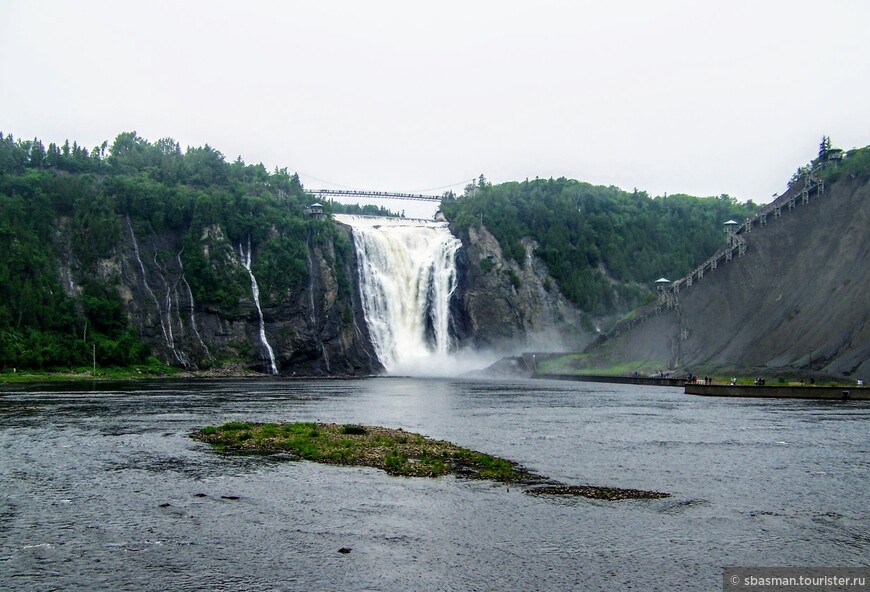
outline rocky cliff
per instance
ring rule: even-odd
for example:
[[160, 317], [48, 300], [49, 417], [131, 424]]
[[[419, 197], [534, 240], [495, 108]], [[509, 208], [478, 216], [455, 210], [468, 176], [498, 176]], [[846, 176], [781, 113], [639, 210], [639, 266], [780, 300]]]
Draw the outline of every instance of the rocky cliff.
[[[297, 228], [296, 280], [261, 284], [257, 300], [253, 284], [266, 274], [269, 245], [282, 239], [276, 226], [252, 242], [229, 239], [225, 226], [217, 223], [156, 231], [143, 219], [118, 214], [116, 242], [95, 264], [86, 266], [76, 259], [74, 220], [58, 217], [53, 243], [59, 279], [64, 293], [83, 308], [94, 280], [117, 293], [129, 325], [162, 362], [190, 369], [239, 368], [290, 375], [352, 375], [376, 373], [383, 369], [374, 352], [361, 304], [356, 256], [347, 226], [311, 221]], [[768, 374], [812, 372], [818, 375], [847, 376], [870, 375], [870, 307], [866, 306], [870, 282], [870, 184], [865, 177], [846, 177], [803, 195], [800, 184], [777, 200], [780, 206], [744, 225], [724, 250], [662, 294], [660, 300], [638, 311], [591, 347], [582, 364], [647, 370], [714, 371]], [[535, 251], [535, 243], [524, 238], [522, 263], [504, 256], [497, 240], [482, 226], [469, 225], [465, 230], [452, 229], [464, 244], [457, 254], [458, 285], [451, 302], [451, 330], [458, 345], [505, 351], [580, 351], [594, 338], [593, 321], [565, 299]], [[193, 279], [219, 278], [205, 289]]]
[[635, 313], [634, 318], [619, 325], [610, 335], [590, 348], [584, 365], [601, 367], [615, 365], [639, 370], [672, 369], [697, 373], [734, 372], [763, 375], [780, 374], [866, 378], [870, 372], [870, 188], [867, 177], [845, 176], [832, 183], [806, 186], [801, 180], [762, 214], [744, 224], [712, 265], [703, 266], [662, 294], [659, 301]]
[[457, 324], [457, 332], [463, 342], [479, 348], [512, 351], [530, 350], [545, 351], [565, 351], [582, 347], [590, 341], [593, 335], [581, 312], [561, 295], [556, 284], [549, 275], [544, 263], [534, 255], [535, 244], [524, 239], [525, 257], [522, 265], [511, 259], [506, 259], [498, 242], [483, 226], [470, 226], [464, 231], [454, 231], [464, 243], [457, 258], [459, 284], [454, 299], [454, 318]]
[[[190, 370], [249, 371], [287, 375], [364, 375], [383, 371], [372, 345], [361, 302], [357, 257], [348, 226], [324, 222], [310, 223], [305, 231], [304, 271], [296, 283], [277, 291], [266, 284], [261, 273], [255, 298], [254, 288], [266, 254], [261, 246], [280, 238], [276, 227], [258, 241], [231, 241], [223, 225], [215, 222], [195, 231], [191, 226], [157, 232], [144, 220], [119, 214], [116, 225], [118, 231], [112, 247], [92, 265], [86, 267], [75, 257], [73, 220], [59, 217], [53, 242], [59, 279], [65, 294], [81, 308], [88, 295], [83, 287], [95, 282], [117, 295], [128, 324], [159, 361]], [[499, 243], [485, 228], [473, 227], [459, 234], [463, 244], [457, 255], [457, 288], [451, 300], [451, 333], [458, 346], [515, 352], [520, 350], [561, 351], [580, 348], [590, 341], [589, 323], [559, 292], [543, 263], [534, 254], [534, 243], [525, 240], [526, 257], [522, 265], [503, 257]], [[194, 278], [219, 278], [206, 289], [198, 289]]]
[[[0, 371], [22, 368], [69, 370], [89, 365], [136, 367], [144, 372], [161, 371], [155, 360], [190, 369], [245, 369], [284, 374], [364, 374], [381, 371], [362, 310], [354, 248], [347, 231], [328, 218], [338, 205], [313, 204], [297, 176], [281, 168], [269, 173], [263, 165], [226, 160], [223, 154], [208, 145], [183, 149], [171, 137], [152, 142], [127, 131], [91, 153], [79, 146], [15, 140], [0, 133]], [[648, 298], [647, 278], [655, 267], [708, 252], [709, 224], [692, 224], [706, 231], [676, 242], [668, 232], [673, 220], [707, 220], [713, 211], [741, 211], [730, 198], [710, 200], [686, 197], [662, 200], [564, 179], [537, 180], [494, 187], [483, 181], [464, 196], [443, 201], [444, 214], [462, 241], [450, 314], [445, 316], [440, 289], [424, 296], [440, 306], [427, 310], [426, 338], [444, 335], [442, 320], [449, 315], [449, 338], [438, 343], [513, 351], [579, 349], [589, 340], [592, 321], [579, 309], [601, 315], [614, 314]], [[646, 257], [637, 257], [638, 272], [630, 270], [621, 249], [635, 251], [652, 229], [662, 229], [666, 248], [646, 242]]]
[[[256, 272], [257, 249], [249, 244], [231, 244], [220, 225], [207, 226], [192, 247], [213, 273], [222, 276], [225, 285], [235, 286], [240, 297], [229, 306], [198, 303], [184, 270], [184, 248], [192, 248], [181, 233], [165, 232], [158, 234], [137, 226], [127, 218], [118, 218], [122, 236], [109, 257], [101, 258], [96, 265], [98, 282], [114, 288], [121, 298], [128, 322], [162, 362], [192, 370], [211, 368], [243, 368], [272, 374], [272, 358], [278, 374], [331, 375], [371, 374], [382, 369], [372, 350], [359, 301], [354, 257], [338, 257], [332, 242], [315, 239], [309, 229], [306, 278], [284, 294], [260, 295], [260, 311], [245, 263], [248, 255]], [[83, 281], [87, 280], [71, 253], [71, 221], [61, 219], [55, 240], [60, 259], [58, 266], [65, 295], [80, 301]]]
[[[281, 168], [269, 173], [264, 166], [231, 162], [210, 146], [184, 150], [170, 137], [152, 143], [131, 132], [119, 134], [112, 146], [89, 153], [74, 143], [69, 149], [0, 135], [0, 368], [79, 369], [96, 358], [98, 364], [160, 369], [149, 356], [188, 369], [243, 368], [286, 375], [354, 375], [381, 371], [362, 310], [355, 252], [348, 230], [328, 219], [331, 206], [314, 208], [298, 177]], [[715, 248], [718, 220], [750, 213], [731, 198], [651, 197], [564, 179], [537, 180], [493, 186], [483, 183], [441, 203], [452, 231], [464, 243], [457, 256], [458, 285], [451, 299], [450, 343], [480, 348], [536, 351], [579, 350], [608, 317], [649, 298], [648, 280], [669, 268], [684, 274]], [[622, 323], [588, 357], [592, 362], [664, 369], [693, 367], [801, 369], [843, 375], [867, 372], [868, 332], [866, 296], [868, 285], [867, 209], [870, 148], [843, 152], [826, 147], [806, 171], [816, 170], [829, 186], [734, 235], [728, 260], [704, 264], [655, 303]]]

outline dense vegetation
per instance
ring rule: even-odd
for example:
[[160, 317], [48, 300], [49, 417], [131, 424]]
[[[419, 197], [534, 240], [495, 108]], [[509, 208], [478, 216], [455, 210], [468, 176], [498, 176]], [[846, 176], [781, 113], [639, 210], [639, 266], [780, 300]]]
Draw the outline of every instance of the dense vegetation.
[[642, 191], [627, 192], [614, 187], [604, 187], [562, 178], [490, 185], [482, 177], [480, 183], [466, 189], [465, 195], [457, 199], [446, 199], [442, 205], [445, 215], [460, 228], [482, 224], [498, 239], [504, 255], [522, 264], [524, 260], [523, 238], [532, 238], [537, 244], [537, 253], [546, 263], [564, 295], [587, 312], [610, 313], [637, 305], [649, 294], [648, 286], [660, 276], [676, 278], [688, 272], [723, 245], [723, 223], [730, 218], [742, 220], [757, 208], [752, 202], [740, 203], [727, 195], [705, 198], [677, 195], [652, 198]]
[[0, 367], [50, 368], [89, 365], [94, 351], [101, 365], [123, 365], [146, 362], [149, 352], [127, 322], [116, 286], [89, 278], [76, 285], [80, 298], [68, 298], [62, 289], [58, 258], [62, 252], [78, 277], [97, 278], [99, 261], [112, 255], [122, 236], [170, 236], [183, 246], [180, 253], [166, 252], [165, 257], [180, 257], [197, 305], [231, 314], [242, 296], [250, 290], [249, 277], [236, 266], [215, 267], [222, 259], [205, 260], [201, 243], [211, 240], [208, 228], [219, 227], [230, 244], [246, 246], [249, 241], [258, 254], [253, 264], [264, 302], [279, 299], [306, 275], [307, 242], [338, 242], [339, 253], [350, 253], [328, 220], [310, 222], [303, 213], [309, 202], [297, 177], [282, 169], [269, 173], [262, 164], [248, 165], [239, 158], [231, 162], [210, 146], [182, 150], [177, 142], [167, 138], [151, 143], [132, 132], [120, 134], [110, 146], [106, 142], [90, 151], [74, 144], [44, 146], [40, 140], [22, 141], [0, 134]]
[[333, 214], [363, 215], [366, 216], [391, 217], [398, 217], [401, 215], [385, 207], [372, 204], [358, 205], [360, 204], [344, 204], [329, 199], [324, 205], [324, 213]]
[[[103, 267], [133, 235], [157, 242], [155, 264], [177, 257], [198, 307], [230, 317], [238, 313], [240, 298], [250, 293], [250, 279], [233, 260], [248, 243], [256, 254], [253, 264], [264, 306], [284, 301], [306, 277], [309, 246], [321, 246], [342, 262], [351, 258], [351, 245], [328, 218], [314, 221], [304, 214], [309, 201], [297, 176], [282, 168], [269, 173], [262, 164], [248, 165], [239, 158], [230, 162], [209, 145], [184, 150], [169, 137], [151, 143], [131, 131], [90, 150], [71, 143], [45, 145], [39, 140], [18, 140], [0, 133], [0, 369], [19, 368], [49, 369], [89, 366], [94, 355], [102, 366], [149, 363], [149, 351], [128, 321], [118, 286], [107, 280]], [[482, 223], [497, 237], [506, 256], [524, 262], [522, 238], [532, 238], [564, 295], [588, 312], [609, 313], [630, 307], [647, 297], [649, 284], [662, 274], [674, 278], [685, 274], [722, 244], [722, 223], [729, 218], [742, 219], [754, 209], [754, 204], [740, 204], [728, 196], [701, 198], [679, 195], [652, 198], [642, 192], [630, 192], [564, 179], [537, 180], [491, 186], [483, 179], [458, 199], [449, 194], [442, 205], [445, 213], [460, 229]], [[824, 140], [818, 158], [807, 166], [827, 180], [867, 173], [870, 156], [868, 149], [852, 150], [841, 160]], [[397, 215], [380, 206], [349, 206], [327, 201], [323, 211], [375, 215]], [[339, 292], [350, 290], [350, 281], [340, 264], [334, 268]], [[223, 248], [225, 257], [204, 255]]]
[[804, 174], [809, 172], [826, 181], [832, 182], [844, 177], [865, 180], [870, 177], [870, 146], [845, 151], [832, 147], [830, 137], [823, 136], [817, 157], [805, 165], [798, 168], [791, 179], [789, 185], [795, 184]]

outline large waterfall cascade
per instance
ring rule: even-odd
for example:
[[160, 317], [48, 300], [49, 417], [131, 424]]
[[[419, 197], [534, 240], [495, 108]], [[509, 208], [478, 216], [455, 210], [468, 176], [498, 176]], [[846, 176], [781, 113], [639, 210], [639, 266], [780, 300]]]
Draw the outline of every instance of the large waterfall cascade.
[[364, 313], [372, 342], [379, 360], [389, 373], [419, 372], [422, 367], [449, 353], [453, 345], [450, 333], [450, 300], [456, 288], [457, 280], [455, 257], [462, 242], [451, 234], [446, 223], [427, 220], [335, 215], [336, 220], [351, 227], [358, 258], [360, 288]]

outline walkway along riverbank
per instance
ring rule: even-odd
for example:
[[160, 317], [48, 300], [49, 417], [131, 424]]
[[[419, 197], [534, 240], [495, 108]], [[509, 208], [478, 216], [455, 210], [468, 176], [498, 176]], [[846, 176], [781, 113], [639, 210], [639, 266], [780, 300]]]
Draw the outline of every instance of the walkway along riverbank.
[[726, 397], [781, 398], [815, 399], [834, 400], [870, 400], [870, 390], [867, 386], [839, 387], [815, 386], [788, 386], [766, 385], [762, 386], [746, 385], [734, 385], [685, 383], [685, 393], [692, 395]]
[[608, 383], [677, 387], [682, 386], [685, 382], [685, 378], [681, 378], [637, 376], [597, 375], [551, 374], [538, 373], [534, 373], [531, 378], [558, 380], [587, 382]]
[[686, 394], [702, 396], [764, 398], [787, 398], [833, 400], [870, 400], [870, 388], [863, 386], [841, 386], [837, 387], [825, 386], [745, 385], [707, 384], [686, 382], [684, 378], [670, 378], [605, 375], [582, 375], [534, 373], [531, 377], [535, 379], [543, 379], [586, 382], [627, 384], [651, 386], [684, 387]]

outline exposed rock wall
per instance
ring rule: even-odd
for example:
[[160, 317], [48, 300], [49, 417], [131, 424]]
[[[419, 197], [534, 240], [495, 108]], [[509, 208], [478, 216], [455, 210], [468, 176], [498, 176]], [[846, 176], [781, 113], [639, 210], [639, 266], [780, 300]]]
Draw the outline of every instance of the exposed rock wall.
[[[129, 220], [121, 218], [121, 238], [112, 255], [97, 262], [97, 280], [115, 288], [121, 298], [130, 324], [161, 361], [192, 370], [231, 365], [269, 374], [270, 362], [260, 336], [259, 317], [242, 260], [219, 226], [206, 227], [197, 246], [211, 266], [221, 269], [228, 282], [238, 282], [241, 296], [233, 310], [198, 303], [185, 275], [182, 253], [183, 237], [179, 234], [136, 231]], [[345, 375], [370, 374], [382, 369], [373, 353], [359, 300], [354, 256], [347, 262], [336, 256], [332, 243], [316, 244], [309, 239], [307, 277], [289, 292], [262, 306], [266, 338], [273, 350], [279, 373], [286, 375]], [[75, 299], [80, 298], [81, 271], [70, 257], [70, 224], [62, 220], [55, 240], [59, 255], [58, 266], [62, 285], [67, 295]], [[341, 290], [337, 276], [339, 270], [349, 279]], [[256, 269], [257, 252], [255, 248], [252, 257]]]
[[[185, 231], [155, 233], [148, 227], [122, 217], [118, 219], [119, 240], [109, 257], [99, 260], [87, 279], [71, 254], [71, 221], [60, 219], [55, 240], [60, 281], [67, 295], [80, 302], [83, 282], [93, 278], [117, 291], [130, 325], [162, 362], [193, 370], [227, 367], [271, 373], [270, 348], [281, 375], [364, 375], [383, 371], [372, 345], [361, 302], [357, 261], [349, 228], [338, 224], [337, 231], [345, 234], [348, 253], [336, 253], [335, 242], [308, 237], [304, 279], [285, 293], [260, 297], [266, 346], [260, 332], [260, 319], [245, 262], [249, 246], [232, 244], [220, 225], [206, 226], [193, 244]], [[590, 341], [592, 335], [581, 313], [562, 297], [543, 263], [534, 254], [534, 244], [525, 242], [526, 256], [522, 264], [504, 259], [498, 241], [484, 228], [472, 228], [458, 235], [463, 244], [457, 255], [458, 287], [451, 300], [451, 332], [459, 347], [469, 346], [510, 352], [578, 350]], [[198, 249], [196, 261], [204, 262], [232, 296], [221, 304], [198, 301], [185, 269], [185, 249]], [[251, 271], [256, 275], [259, 252], [256, 243], [251, 248]]]
[[580, 348], [591, 340], [592, 334], [584, 325], [582, 314], [561, 295], [555, 282], [550, 278], [544, 263], [534, 255], [534, 244], [528, 241], [524, 242], [526, 256], [522, 265], [504, 258], [498, 240], [483, 227], [470, 226], [467, 231], [455, 232], [464, 244], [457, 257], [459, 286], [454, 297], [454, 317], [457, 323], [457, 332], [462, 341], [475, 347], [509, 351], [533, 350], [540, 351], [565, 351]]
[[814, 373], [820, 375], [870, 377], [870, 210], [870, 183], [846, 178], [831, 184], [807, 204], [798, 199], [795, 208], [742, 235], [746, 241], [746, 253], [712, 270], [675, 295], [679, 306], [654, 315], [591, 349], [596, 364], [630, 363], [650, 370], [664, 365], [684, 369], [701, 368], [763, 373]]

